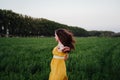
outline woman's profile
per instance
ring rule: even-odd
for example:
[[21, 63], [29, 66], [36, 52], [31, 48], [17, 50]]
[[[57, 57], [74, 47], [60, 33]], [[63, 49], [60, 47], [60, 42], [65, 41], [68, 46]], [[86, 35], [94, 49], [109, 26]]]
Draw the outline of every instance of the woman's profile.
[[74, 46], [75, 40], [73, 38], [73, 34], [67, 30], [65, 29], [58, 29], [56, 30], [55, 31], [55, 38], [58, 43], [58, 45], [53, 49], [52, 54], [53, 52], [53, 57], [51, 61], [51, 71], [49, 76], [49, 80], [68, 80], [66, 69], [65, 60], [69, 59], [68, 58], [68, 54], [73, 48], [74, 50]]

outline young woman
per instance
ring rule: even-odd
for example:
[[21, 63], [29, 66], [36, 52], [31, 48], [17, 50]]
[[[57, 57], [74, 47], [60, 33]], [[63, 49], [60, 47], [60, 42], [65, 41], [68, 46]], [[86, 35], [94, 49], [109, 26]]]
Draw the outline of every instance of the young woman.
[[72, 33], [68, 31], [65, 29], [57, 29], [55, 32], [55, 38], [58, 43], [58, 44], [53, 50], [53, 58], [51, 62], [51, 71], [49, 76], [49, 80], [68, 80], [67, 73], [66, 75], [66, 70], [65, 59], [66, 61], [68, 57], [68, 53], [73, 49], [74, 49], [74, 45], [75, 41], [73, 38], [73, 37]]

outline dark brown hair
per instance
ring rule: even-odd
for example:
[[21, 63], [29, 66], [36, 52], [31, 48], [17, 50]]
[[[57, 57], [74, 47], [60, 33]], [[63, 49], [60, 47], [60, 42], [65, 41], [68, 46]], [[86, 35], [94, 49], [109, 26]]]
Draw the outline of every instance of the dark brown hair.
[[59, 29], [55, 30], [55, 32], [57, 35], [60, 41], [64, 46], [67, 46], [71, 49], [69, 50], [74, 49], [75, 49], [74, 45], [75, 41], [73, 37], [73, 36], [72, 32], [69, 31], [65, 29]]

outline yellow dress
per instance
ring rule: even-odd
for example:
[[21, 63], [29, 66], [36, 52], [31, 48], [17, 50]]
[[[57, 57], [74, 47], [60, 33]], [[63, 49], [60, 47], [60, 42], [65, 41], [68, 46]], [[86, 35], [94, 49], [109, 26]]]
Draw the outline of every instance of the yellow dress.
[[[66, 72], [66, 67], [64, 59], [61, 59], [53, 58], [51, 62], [51, 71], [49, 76], [49, 80], [68, 80], [68, 78]], [[65, 56], [66, 54], [67, 53], [59, 52], [57, 47], [56, 46], [53, 50], [53, 55], [60, 56]]]

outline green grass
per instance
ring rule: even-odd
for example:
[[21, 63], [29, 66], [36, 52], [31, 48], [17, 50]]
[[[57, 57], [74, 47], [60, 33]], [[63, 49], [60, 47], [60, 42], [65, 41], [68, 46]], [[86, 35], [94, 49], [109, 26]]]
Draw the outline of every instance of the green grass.
[[[55, 42], [54, 38], [0, 38], [0, 80], [48, 80], [50, 69], [50, 62], [52, 58], [52, 50], [57, 44], [57, 42]], [[76, 38], [76, 50], [71, 52], [69, 56], [69, 59], [66, 61], [67, 71], [68, 76], [69, 80], [119, 80], [120, 78], [119, 73], [120, 75], [120, 38], [103, 38], [91, 37], [93, 38], [87, 37], [89, 38]]]

